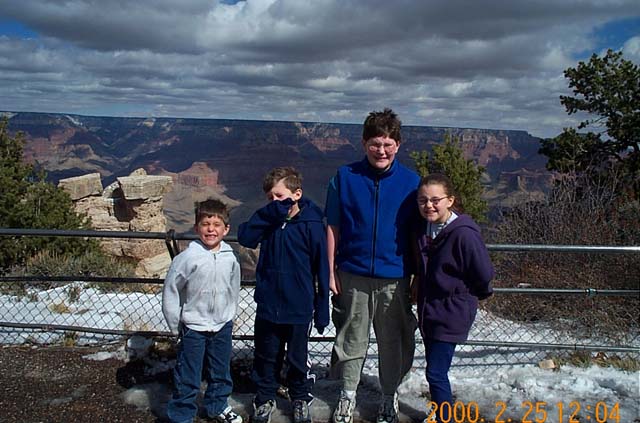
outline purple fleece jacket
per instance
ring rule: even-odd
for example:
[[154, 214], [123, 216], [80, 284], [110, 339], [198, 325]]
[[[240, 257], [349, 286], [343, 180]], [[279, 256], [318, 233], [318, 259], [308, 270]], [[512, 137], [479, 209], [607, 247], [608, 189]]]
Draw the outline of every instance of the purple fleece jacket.
[[467, 215], [462, 214], [443, 229], [434, 240], [430, 240], [426, 233], [426, 221], [419, 231], [417, 242], [422, 265], [419, 277], [418, 302], [418, 312], [421, 331], [424, 338], [446, 342], [459, 343], [465, 342], [476, 315], [479, 299], [484, 299], [493, 294], [490, 282], [494, 275], [494, 270], [477, 224]]

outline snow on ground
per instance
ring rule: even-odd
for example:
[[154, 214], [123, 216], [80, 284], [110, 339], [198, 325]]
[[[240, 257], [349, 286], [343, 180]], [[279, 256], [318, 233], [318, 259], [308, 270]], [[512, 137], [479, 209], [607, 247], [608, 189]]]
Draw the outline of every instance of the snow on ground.
[[[583, 368], [567, 365], [554, 369], [543, 369], [534, 364], [520, 365], [492, 365], [454, 366], [450, 373], [454, 396], [458, 402], [458, 421], [475, 421], [474, 413], [470, 418], [467, 413], [479, 411], [478, 421], [492, 422], [501, 419], [505, 422], [523, 420], [530, 407], [529, 421], [537, 419], [546, 423], [568, 423], [571, 416], [574, 422], [588, 422], [601, 421], [628, 423], [640, 421], [640, 376], [638, 372], [630, 372], [594, 366]], [[421, 421], [425, 417], [428, 389], [423, 369], [415, 367], [399, 388], [401, 422]], [[356, 414], [358, 420], [374, 421], [380, 397], [377, 375], [377, 357], [368, 357], [364, 368], [362, 380], [358, 389]], [[338, 381], [329, 379], [327, 367], [317, 363], [312, 369], [317, 379], [313, 392], [315, 397], [312, 409], [314, 421], [329, 421], [336, 402], [340, 386]], [[124, 400], [129, 403], [162, 415], [170, 395], [168, 386], [154, 383], [134, 387], [125, 393]], [[252, 413], [252, 394], [234, 393], [230, 400], [231, 406], [246, 417]], [[291, 414], [289, 402], [281, 398], [277, 401], [279, 410], [273, 417], [274, 423], [289, 423]], [[166, 363], [147, 361], [149, 373], [165, 371], [171, 366]], [[542, 407], [543, 402], [547, 415], [543, 416], [541, 408], [536, 413], [536, 407]]]
[[[569, 423], [571, 414], [576, 422], [607, 421], [621, 423], [640, 422], [640, 373], [593, 366], [582, 368], [565, 365], [556, 369], [542, 369], [536, 364], [546, 353], [534, 349], [485, 347], [465, 345], [458, 348], [450, 374], [454, 395], [457, 401], [458, 421], [474, 421], [473, 416], [461, 416], [463, 405], [465, 414], [478, 412], [485, 422], [501, 419], [506, 422], [523, 420], [530, 406], [529, 420], [550, 423]], [[168, 331], [160, 310], [160, 294], [130, 293], [104, 293], [75, 282], [48, 290], [31, 290], [22, 296], [0, 295], [0, 320], [22, 323], [40, 323], [115, 329]], [[556, 333], [549, 327], [538, 324], [511, 322], [480, 310], [470, 339], [499, 341], [506, 339], [521, 342], [545, 343], [550, 342], [579, 343], [586, 340]], [[312, 344], [310, 356], [317, 379], [314, 389], [315, 400], [312, 409], [315, 421], [329, 421], [340, 387], [338, 382], [329, 378], [327, 368], [331, 344]], [[419, 341], [413, 370], [399, 388], [401, 421], [420, 421], [425, 417], [428, 388], [424, 375], [424, 353]], [[375, 343], [370, 349], [358, 391], [356, 413], [362, 421], [374, 421], [380, 395], [377, 378], [378, 364]], [[151, 358], [148, 353], [153, 341], [135, 336], [129, 338], [127, 347], [113, 352], [100, 352], [84, 357], [91, 360], [143, 358], [150, 375], [170, 370], [174, 362]], [[125, 393], [123, 400], [162, 415], [170, 394], [168, 386], [154, 383], [134, 387]], [[0, 343], [58, 343], [66, 334], [61, 331], [47, 331], [6, 328], [0, 328]], [[242, 333], [252, 333], [253, 307], [252, 295], [244, 293], [239, 307], [238, 326]], [[230, 401], [237, 411], [246, 416], [252, 413], [252, 395], [248, 393], [234, 393]], [[82, 333], [75, 340], [79, 345], [122, 340], [119, 336]], [[272, 419], [276, 423], [289, 421], [290, 411], [289, 402], [281, 398], [278, 403], [280, 410]], [[250, 354], [251, 342], [238, 342], [234, 344], [238, 356]], [[331, 327], [327, 336], [334, 335]], [[543, 404], [547, 415], [543, 416]], [[637, 336], [633, 343], [637, 346]]]

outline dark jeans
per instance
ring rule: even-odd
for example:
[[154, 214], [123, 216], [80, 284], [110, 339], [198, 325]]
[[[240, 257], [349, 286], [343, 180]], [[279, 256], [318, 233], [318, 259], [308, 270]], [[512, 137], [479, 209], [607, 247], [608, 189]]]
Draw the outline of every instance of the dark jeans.
[[315, 378], [309, 374], [308, 351], [308, 341], [311, 324], [278, 324], [259, 318], [255, 318], [255, 348], [252, 378], [256, 386], [255, 406], [258, 407], [270, 400], [275, 400], [279, 384], [277, 375], [278, 363], [278, 354], [286, 343], [286, 358], [288, 367], [286, 380], [291, 400], [300, 400], [311, 401], [314, 397], [310, 394]]
[[[455, 343], [444, 342], [435, 340], [424, 339], [427, 365], [426, 370], [426, 378], [428, 382], [432, 401], [437, 404], [438, 408], [436, 414], [439, 421], [450, 421], [450, 411], [453, 406], [453, 398], [448, 374], [456, 346]], [[450, 407], [441, 408], [444, 402], [448, 402]]]
[[181, 328], [179, 340], [176, 364], [174, 371], [174, 388], [173, 395], [167, 406], [167, 416], [171, 422], [191, 422], [196, 415], [198, 410], [196, 399], [199, 392], [204, 369], [204, 377], [208, 384], [203, 401], [203, 406], [210, 417], [216, 416], [224, 411], [228, 405], [227, 400], [233, 389], [230, 368], [230, 362], [232, 347], [232, 332], [233, 324], [231, 320], [217, 332], [199, 332], [185, 327]]

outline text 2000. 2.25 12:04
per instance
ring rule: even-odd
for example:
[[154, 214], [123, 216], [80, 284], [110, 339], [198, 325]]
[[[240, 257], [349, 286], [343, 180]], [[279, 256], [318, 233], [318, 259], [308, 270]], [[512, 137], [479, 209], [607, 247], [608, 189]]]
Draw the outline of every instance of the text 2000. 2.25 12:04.
[[446, 403], [439, 406], [432, 402], [428, 402], [429, 414], [427, 421], [434, 420], [437, 415], [442, 423], [509, 423], [513, 422], [528, 423], [546, 423], [554, 420], [560, 423], [583, 423], [587, 422], [604, 423], [620, 423], [619, 408], [619, 402], [610, 405], [603, 401], [599, 401], [594, 404], [583, 404], [578, 401], [572, 401], [567, 404], [562, 402], [550, 403], [539, 401], [523, 401], [517, 414], [522, 416], [517, 419], [504, 417], [507, 412], [507, 404], [503, 401], [496, 401], [494, 411], [497, 416], [493, 419], [487, 419], [480, 417], [483, 413], [477, 403], [473, 401], [466, 403], [457, 400], [453, 405]]

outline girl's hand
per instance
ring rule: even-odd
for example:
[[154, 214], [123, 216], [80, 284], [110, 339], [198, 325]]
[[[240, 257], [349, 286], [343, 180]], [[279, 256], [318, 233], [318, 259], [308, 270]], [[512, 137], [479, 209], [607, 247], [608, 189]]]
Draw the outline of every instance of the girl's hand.
[[410, 290], [411, 288], [411, 303], [413, 304], [417, 304], [418, 298], [418, 285], [419, 283], [418, 278], [415, 274], [412, 278], [411, 283]]

